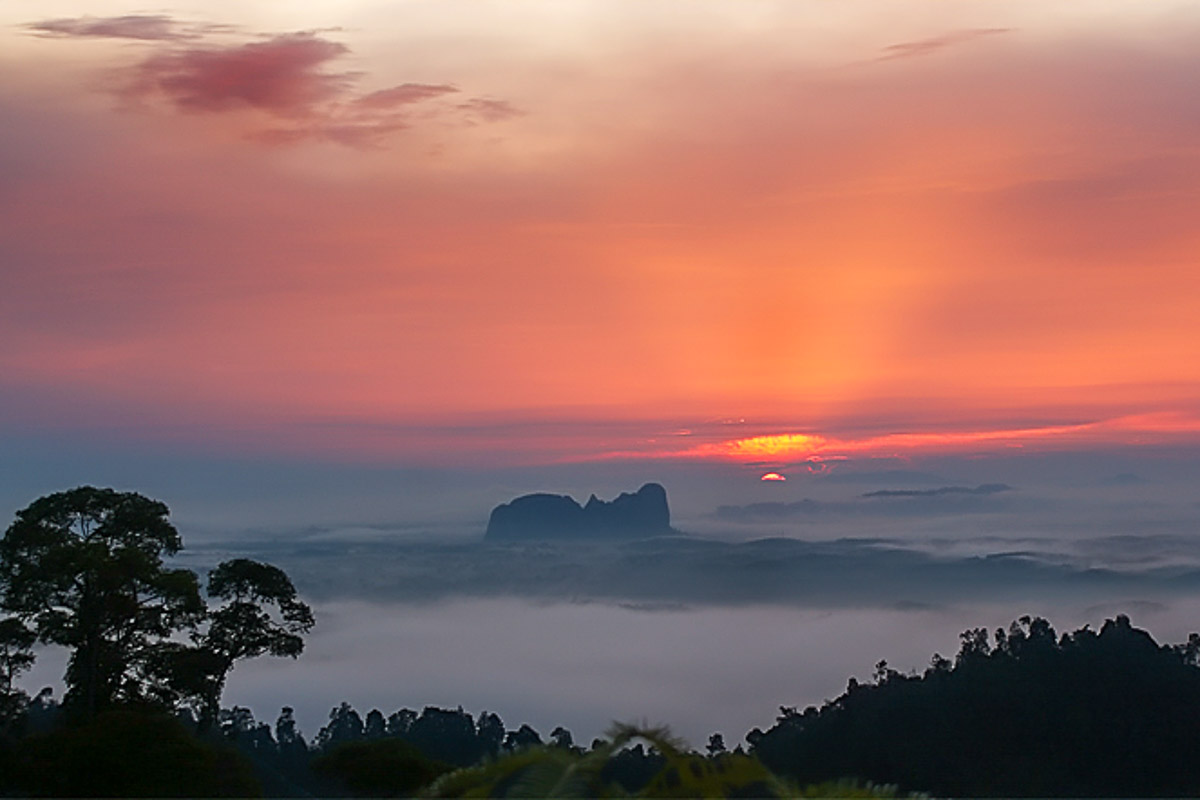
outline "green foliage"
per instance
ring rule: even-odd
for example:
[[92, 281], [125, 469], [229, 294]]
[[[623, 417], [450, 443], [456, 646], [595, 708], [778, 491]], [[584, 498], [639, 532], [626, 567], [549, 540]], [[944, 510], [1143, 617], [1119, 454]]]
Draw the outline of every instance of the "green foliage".
[[416, 748], [400, 739], [387, 738], [371, 741], [349, 742], [337, 745], [313, 761], [312, 768], [317, 775], [334, 779], [352, 791], [355, 796], [376, 797], [396, 797], [410, 795], [439, 776], [451, 770], [449, 765], [427, 759]]
[[607, 756], [596, 757], [594, 753], [582, 756], [557, 748], [543, 746], [523, 749], [472, 767], [462, 768], [442, 776], [422, 791], [421, 796], [474, 798], [497, 797], [599, 797], [622, 796], [605, 789], [598, 776]]
[[723, 753], [707, 758], [686, 749], [666, 728], [649, 728], [619, 724], [609, 731], [608, 739], [586, 753], [556, 746], [527, 748], [493, 760], [444, 775], [420, 793], [427, 797], [492, 798], [593, 798], [626, 797], [632, 796], [618, 785], [605, 780], [605, 769], [622, 749], [638, 739], [647, 743], [665, 759], [659, 772], [633, 796], [651, 798], [824, 797], [897, 798], [895, 787], [882, 787], [850, 781], [834, 782], [801, 788], [773, 776], [756, 758], [738, 753]]
[[773, 777], [771, 784], [775, 796], [781, 798], [880, 798], [884, 799], [897, 798], [913, 798], [913, 800], [922, 800], [929, 796], [922, 793], [900, 793], [895, 785], [878, 785], [853, 779], [843, 779], [801, 786]]
[[232, 750], [200, 741], [177, 721], [162, 714], [144, 714], [125, 710], [106, 712], [85, 723], [67, 727], [46, 735], [31, 736], [19, 743], [14, 756], [12, 783], [34, 796], [63, 797], [255, 797], [261, 793], [248, 762]]

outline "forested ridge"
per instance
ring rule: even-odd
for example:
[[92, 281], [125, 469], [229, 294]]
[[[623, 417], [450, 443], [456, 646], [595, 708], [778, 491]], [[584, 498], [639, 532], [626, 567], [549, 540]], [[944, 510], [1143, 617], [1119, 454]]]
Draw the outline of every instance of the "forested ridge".
[[1026, 616], [989, 636], [984, 628], [966, 631], [954, 661], [936, 655], [922, 675], [903, 675], [880, 662], [870, 683], [850, 682], [845, 694], [819, 708], [784, 708], [773, 727], [746, 735], [753, 751], [770, 769], [808, 781], [849, 774], [956, 796], [1189, 796], [1200, 794], [1200, 637], [1193, 633], [1183, 645], [1161, 645], [1120, 615], [1094, 632], [1089, 626], [1058, 637], [1047, 620]]
[[[200, 575], [167, 567], [162, 558], [183, 546], [164, 505], [135, 494], [85, 487], [40, 499], [17, 514], [0, 547], [0, 796], [625, 796], [678, 797], [895, 796], [917, 791], [949, 796], [1200, 796], [1200, 635], [1162, 646], [1123, 615], [1060, 636], [1045, 618], [1023, 616], [1004, 629], [965, 631], [953, 659], [935, 654], [924, 672], [900, 673], [881, 660], [869, 681], [850, 680], [845, 693], [819, 707], [783, 708], [771, 728], [752, 730], [731, 750], [718, 732], [697, 752], [662, 729], [618, 725], [585, 745], [562, 726], [544, 735], [528, 725], [508, 726], [497, 714], [433, 707], [361, 713], [343, 701], [332, 708], [327, 724], [306, 739], [288, 707], [269, 725], [244, 707], [222, 708], [219, 700], [226, 677], [239, 660], [264, 655], [296, 657], [303, 651], [303, 636], [316, 622], [285, 574], [273, 566], [238, 558], [215, 567], [202, 594]], [[70, 649], [62, 701], [46, 690], [31, 698], [17, 685], [39, 641]]]

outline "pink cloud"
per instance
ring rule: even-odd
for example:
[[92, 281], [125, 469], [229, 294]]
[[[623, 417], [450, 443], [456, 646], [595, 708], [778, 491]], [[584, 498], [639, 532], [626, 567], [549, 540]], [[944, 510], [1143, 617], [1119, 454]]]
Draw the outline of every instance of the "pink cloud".
[[[191, 48], [154, 54], [136, 66], [136, 77], [127, 95], [163, 97], [177, 108], [190, 111], [225, 112], [251, 108], [293, 121], [285, 126], [273, 125], [246, 131], [246, 138], [269, 146], [286, 146], [317, 139], [356, 148], [381, 147], [390, 136], [411, 126], [407, 114], [409, 106], [461, 91], [452, 84], [404, 83], [357, 97], [351, 88], [358, 75], [325, 71], [326, 65], [350, 52], [346, 46], [309, 33], [293, 33], [234, 47]], [[504, 120], [524, 113], [504, 99], [476, 97], [458, 105], [457, 109], [468, 112], [469, 124]]]
[[305, 141], [322, 140], [358, 149], [380, 147], [389, 135], [396, 133], [409, 127], [407, 123], [399, 119], [381, 119], [352, 123], [345, 123], [333, 121], [322, 121], [315, 124], [284, 128], [273, 128], [251, 133], [246, 138], [265, 144], [275, 146], [286, 146], [298, 144]]
[[986, 36], [1011, 32], [1010, 28], [980, 28], [952, 32], [939, 36], [921, 40], [897, 43], [884, 48], [883, 53], [877, 60], [891, 60], [929, 55], [949, 47]]
[[489, 122], [499, 121], [523, 115], [525, 112], [505, 100], [493, 98], [475, 97], [459, 105], [459, 108], [484, 121]]
[[140, 65], [134, 93], [161, 94], [181, 109], [207, 111], [224, 111], [245, 107], [259, 109], [278, 116], [301, 117], [314, 113], [320, 104], [336, 97], [346, 89], [352, 77], [346, 73], [328, 74], [320, 69], [329, 62], [349, 52], [347, 46], [309, 34], [301, 33], [276, 36], [268, 40], [229, 48], [195, 48], [151, 56]]
[[388, 109], [442, 96], [446, 94], [458, 92], [458, 88], [449, 84], [433, 84], [405, 83], [387, 89], [376, 91], [355, 100], [355, 105], [362, 108], [373, 109]]
[[28, 28], [41, 34], [68, 37], [107, 38], [121, 38], [152, 41], [188, 38], [191, 34], [180, 30], [178, 23], [170, 17], [163, 15], [126, 15], [100, 18], [89, 17], [53, 19], [29, 24]]
[[[354, 148], [384, 147], [390, 137], [411, 127], [411, 106], [462, 91], [454, 84], [406, 82], [362, 95], [353, 89], [359, 73], [332, 71], [328, 65], [351, 52], [347, 45], [322, 37], [323, 30], [276, 35], [239, 45], [204, 43], [181, 47], [171, 42], [234, 30], [230, 26], [211, 24], [186, 24], [166, 15], [128, 15], [116, 17], [60, 18], [27, 24], [26, 28], [42, 36], [64, 38], [126, 38], [158, 43], [157, 49], [127, 70], [128, 78], [114, 90], [126, 99], [156, 99], [179, 110], [214, 114], [252, 110], [278, 118], [272, 122], [242, 114], [234, 122], [247, 140], [270, 146], [289, 146], [308, 141], [326, 141]], [[525, 113], [501, 98], [475, 97], [457, 106], [435, 107], [423, 113], [422, 118], [442, 116], [444, 124], [470, 125], [503, 120]]]

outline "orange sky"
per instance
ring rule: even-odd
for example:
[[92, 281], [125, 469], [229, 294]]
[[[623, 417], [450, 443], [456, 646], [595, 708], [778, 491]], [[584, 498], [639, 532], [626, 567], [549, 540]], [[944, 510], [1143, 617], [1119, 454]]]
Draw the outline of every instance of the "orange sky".
[[[209, 437], [377, 457], [530, 450], [543, 458], [589, 458], [636, 451], [706, 459], [726, 442], [773, 433], [821, 435], [835, 452], [945, 445], [947, 440], [895, 438], [951, 432], [980, 444], [1047, 437], [986, 433], [1090, 425], [1070, 442], [1195, 439], [1200, 380], [1200, 12], [1172, 3], [699, 2], [311, 3], [284, 16], [270, 4], [212, 4], [145, 14], [115, 2], [12, 4], [0, 13], [0, 415], [10, 427], [151, 426], [181, 439]], [[663, 434], [728, 418], [746, 419], [752, 431], [660, 446]], [[574, 420], [612, 426], [603, 435], [560, 430]], [[504, 432], [541, 419], [541, 432]]]

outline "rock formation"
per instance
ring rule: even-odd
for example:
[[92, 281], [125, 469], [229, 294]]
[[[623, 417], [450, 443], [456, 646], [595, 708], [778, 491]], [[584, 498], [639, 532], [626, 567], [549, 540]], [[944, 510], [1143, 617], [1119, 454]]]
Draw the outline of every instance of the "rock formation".
[[496, 507], [491, 513], [485, 539], [491, 541], [530, 539], [576, 540], [664, 535], [672, 533], [665, 489], [657, 483], [647, 483], [635, 493], [623, 493], [611, 501], [601, 501], [593, 494], [583, 507], [570, 496], [541, 493], [522, 496]]

